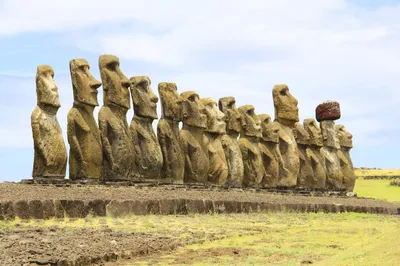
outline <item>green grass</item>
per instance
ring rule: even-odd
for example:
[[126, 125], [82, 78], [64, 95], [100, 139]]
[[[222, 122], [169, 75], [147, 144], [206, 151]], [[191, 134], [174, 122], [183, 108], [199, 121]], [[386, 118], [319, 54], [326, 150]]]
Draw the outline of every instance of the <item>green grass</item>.
[[[219, 265], [223, 266], [240, 265], [299, 265], [311, 262], [316, 265], [397, 265], [400, 260], [400, 250], [397, 238], [400, 232], [399, 221], [396, 217], [349, 213], [337, 214], [307, 214], [277, 213], [273, 214], [227, 215], [217, 215], [209, 225], [211, 229], [216, 224], [224, 223], [228, 229], [234, 227], [232, 222], [236, 221], [245, 226], [236, 232], [244, 235], [228, 237], [220, 240], [206, 242], [201, 244], [194, 244], [179, 248], [175, 252], [162, 255], [157, 254], [142, 258], [135, 262], [123, 261], [111, 265]], [[259, 233], [247, 234], [245, 229], [249, 224], [255, 223], [259, 229]]]
[[356, 176], [360, 177], [365, 176], [400, 176], [400, 169], [356, 169], [355, 172]]
[[390, 180], [377, 180], [373, 179], [367, 180], [360, 178], [358, 178], [355, 185], [354, 192], [356, 192], [358, 197], [367, 197], [394, 202], [400, 202], [400, 186], [390, 186]]

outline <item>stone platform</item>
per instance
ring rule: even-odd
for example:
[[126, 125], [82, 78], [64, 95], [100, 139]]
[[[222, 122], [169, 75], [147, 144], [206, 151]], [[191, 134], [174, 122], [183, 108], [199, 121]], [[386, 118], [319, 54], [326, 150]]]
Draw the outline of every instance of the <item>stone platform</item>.
[[128, 186], [115, 184], [111, 185], [77, 184], [72, 183], [60, 185], [50, 184], [45, 185], [40, 184], [0, 183], [0, 220], [9, 220], [18, 217], [24, 219], [41, 219], [70, 217], [71, 218], [83, 218], [89, 215], [98, 216], [115, 216], [157, 214], [161, 215], [199, 213], [205, 214], [224, 213], [274, 212], [279, 211], [312, 212], [355, 212], [389, 214], [395, 215], [400, 214], [400, 203], [392, 203], [370, 199], [360, 198], [352, 196], [330, 195], [325, 191], [302, 194], [278, 191], [274, 192], [260, 189], [229, 189], [205, 187], [190, 187], [181, 185], [155, 186], [134, 185]]

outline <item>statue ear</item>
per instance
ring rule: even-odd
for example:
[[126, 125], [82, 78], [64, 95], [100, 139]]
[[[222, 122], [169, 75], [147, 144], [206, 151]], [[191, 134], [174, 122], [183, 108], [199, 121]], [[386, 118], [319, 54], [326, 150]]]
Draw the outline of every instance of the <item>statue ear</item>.
[[182, 114], [183, 118], [187, 118], [189, 116], [187, 110], [187, 100], [185, 99], [184, 101], [183, 99], [181, 103], [182, 107]]
[[325, 129], [323, 128], [325, 127], [321, 127], [321, 129], [323, 140], [327, 140], [328, 138], [327, 130]]

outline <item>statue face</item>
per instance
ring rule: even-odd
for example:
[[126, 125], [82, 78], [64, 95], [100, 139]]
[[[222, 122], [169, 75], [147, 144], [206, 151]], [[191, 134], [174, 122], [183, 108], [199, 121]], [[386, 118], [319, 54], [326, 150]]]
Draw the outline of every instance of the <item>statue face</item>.
[[353, 143], [352, 141], [353, 135], [347, 131], [343, 125], [336, 125], [336, 129], [340, 144], [343, 147], [351, 148], [353, 147]]
[[255, 114], [255, 110], [254, 106], [250, 105], [247, 105], [239, 107], [239, 112], [241, 113], [242, 121], [242, 126], [243, 124], [241, 135], [242, 133], [246, 136], [258, 137], [260, 138], [262, 137], [261, 122], [257, 115]]
[[183, 113], [183, 123], [189, 125], [202, 128], [207, 128], [207, 117], [205, 113], [205, 108], [203, 104], [201, 102], [197, 93], [193, 91], [186, 91], [181, 94], [181, 96], [183, 100], [183, 107], [182, 111]]
[[320, 122], [322, 134], [324, 146], [333, 148], [338, 149], [340, 149], [340, 145], [339, 140], [337, 134], [337, 132], [335, 128], [335, 124], [333, 120], [324, 120]]
[[234, 97], [225, 97], [219, 99], [219, 108], [225, 115], [226, 127], [227, 133], [232, 132], [238, 134], [240, 133], [242, 125], [241, 124], [242, 121], [240, 113], [236, 107], [236, 102]]
[[275, 122], [272, 121], [271, 117], [267, 114], [262, 114], [258, 115], [258, 119], [259, 118], [261, 122], [262, 136], [263, 140], [267, 142], [279, 143], [279, 134], [280, 128], [279, 123]]
[[119, 67], [119, 60], [117, 57], [110, 55], [101, 55], [99, 58], [99, 65], [101, 77], [103, 85], [104, 95], [104, 101], [105, 105], [112, 103], [121, 107], [128, 109], [130, 108], [130, 97], [129, 92], [130, 82], [121, 71]]
[[131, 86], [132, 101], [133, 101], [135, 115], [142, 117], [157, 119], [158, 118], [157, 113], [157, 107], [158, 97], [155, 95], [150, 86], [151, 82], [149, 78], [145, 76], [137, 76], [130, 79], [132, 85]]
[[225, 117], [224, 113], [219, 110], [217, 106], [217, 104], [215, 100], [210, 98], [204, 98], [200, 100], [205, 107], [205, 111], [207, 118], [207, 132], [218, 133], [223, 134], [221, 133], [226, 133], [226, 128]]
[[158, 89], [161, 101], [162, 111], [162, 116], [166, 118], [172, 119], [174, 121], [182, 121], [182, 99], [180, 95], [179, 95], [177, 91], [177, 87], [175, 83], [174, 83], [163, 82], [158, 84]]
[[279, 122], [286, 125], [292, 126], [299, 121], [298, 108], [298, 101], [290, 94], [288, 86], [283, 84], [275, 85], [273, 89], [273, 98], [275, 110], [275, 119]]
[[61, 107], [58, 92], [58, 88], [54, 80], [54, 71], [52, 67], [47, 65], [41, 65], [37, 66], [36, 81], [37, 102], [43, 104], [50, 105], [57, 108]]
[[101, 86], [101, 83], [92, 76], [88, 62], [84, 59], [74, 59], [70, 61], [70, 70], [73, 87], [74, 96], [74, 100], [91, 106], [99, 106], [97, 97], [98, 91], [97, 89]]
[[305, 119], [303, 123], [304, 128], [308, 133], [310, 137], [310, 143], [311, 145], [315, 145], [319, 147], [322, 147], [323, 145], [323, 140], [321, 130], [314, 118], [308, 118], [310, 119]]
[[307, 131], [306, 131], [301, 123], [295, 123], [295, 134], [296, 142], [301, 145], [308, 145], [310, 142], [310, 137]]

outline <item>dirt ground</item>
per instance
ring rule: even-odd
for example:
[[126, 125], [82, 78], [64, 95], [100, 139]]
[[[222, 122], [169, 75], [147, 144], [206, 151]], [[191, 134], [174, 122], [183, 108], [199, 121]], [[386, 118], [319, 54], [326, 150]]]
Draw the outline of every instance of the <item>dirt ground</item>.
[[327, 204], [332, 203], [346, 205], [375, 207], [396, 208], [400, 208], [400, 203], [393, 203], [368, 199], [352, 197], [338, 197], [334, 196], [324, 197], [301, 196], [297, 195], [285, 195], [261, 191], [233, 189], [229, 191], [216, 189], [200, 190], [180, 188], [175, 189], [162, 187], [142, 187], [104, 186], [72, 185], [68, 187], [63, 187], [36, 185], [31, 185], [5, 182], [0, 184], [0, 201], [35, 200], [139, 200], [183, 199], [207, 199], [215, 201], [223, 200], [242, 201], [280, 203]]
[[55, 226], [50, 228], [36, 227], [23, 228], [17, 227], [12, 230], [4, 230], [0, 231], [0, 260], [2, 266], [29, 265], [101, 265], [107, 261], [113, 261], [119, 258], [123, 258], [128, 259], [133, 256], [138, 256], [156, 252], [162, 250], [170, 250], [176, 248], [176, 246], [185, 244], [185, 238], [179, 241], [171, 237], [153, 234], [141, 233], [135, 232], [127, 233], [113, 230], [106, 226], [101, 229], [81, 228], [76, 229], [66, 228], [58, 228]]

